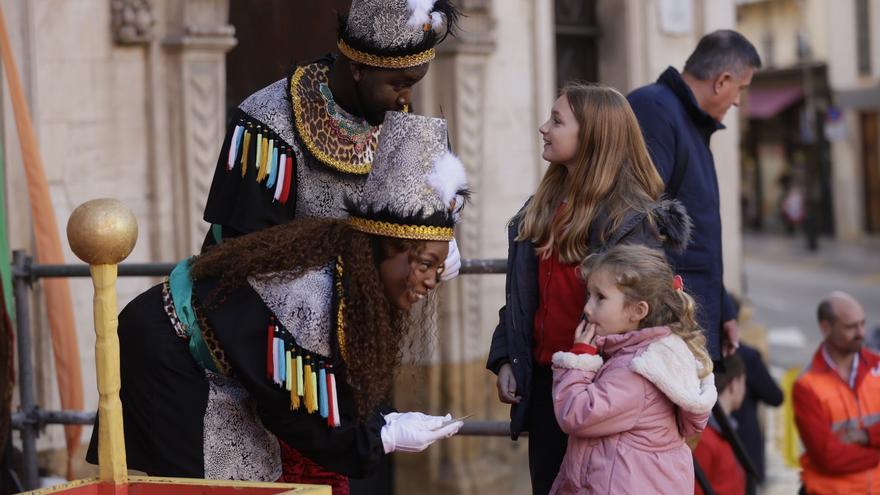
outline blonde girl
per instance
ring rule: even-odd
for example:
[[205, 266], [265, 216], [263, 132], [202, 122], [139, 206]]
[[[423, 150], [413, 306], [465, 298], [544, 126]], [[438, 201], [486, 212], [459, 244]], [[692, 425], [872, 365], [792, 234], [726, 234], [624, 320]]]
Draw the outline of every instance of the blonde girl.
[[684, 291], [681, 278], [673, 275], [663, 253], [643, 246], [621, 245], [587, 259], [582, 268], [588, 283], [588, 297], [584, 310], [585, 320], [576, 328], [574, 344], [569, 351], [553, 354], [553, 397], [556, 417], [563, 431], [569, 434], [568, 448], [551, 493], [562, 495], [605, 493], [694, 493], [694, 476], [692, 456], [684, 438], [701, 432], [705, 426], [717, 397], [705, 336], [696, 321], [694, 300]]

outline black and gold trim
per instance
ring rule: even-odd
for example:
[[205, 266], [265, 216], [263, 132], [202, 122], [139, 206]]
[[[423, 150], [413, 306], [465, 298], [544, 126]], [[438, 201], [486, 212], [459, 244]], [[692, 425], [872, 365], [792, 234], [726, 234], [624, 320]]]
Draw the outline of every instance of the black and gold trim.
[[357, 230], [367, 233], [381, 236], [417, 240], [425, 240], [448, 241], [452, 240], [454, 232], [452, 227], [442, 227], [418, 225], [407, 225], [369, 219], [360, 217], [353, 216], [349, 218], [350, 224]]
[[403, 69], [418, 66], [432, 61], [436, 55], [434, 48], [430, 48], [422, 52], [409, 55], [395, 56], [386, 56], [376, 55], [350, 47], [342, 38], [336, 43], [341, 53], [353, 61], [374, 67], [389, 69]]

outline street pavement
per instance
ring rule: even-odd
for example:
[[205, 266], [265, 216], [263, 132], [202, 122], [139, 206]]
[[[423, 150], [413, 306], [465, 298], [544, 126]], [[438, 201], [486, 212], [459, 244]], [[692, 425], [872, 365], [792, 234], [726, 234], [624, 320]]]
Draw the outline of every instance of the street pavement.
[[[786, 370], [807, 365], [822, 338], [816, 320], [816, 308], [820, 300], [832, 290], [842, 290], [850, 293], [863, 304], [866, 312], [868, 334], [880, 325], [880, 238], [872, 238], [855, 241], [820, 240], [819, 251], [807, 252], [803, 237], [790, 237], [775, 235], [744, 234], [744, 285], [746, 303], [754, 309], [752, 323], [765, 327], [768, 347], [768, 359], [771, 372], [778, 380]], [[762, 491], [763, 495], [796, 494], [799, 486], [797, 469], [785, 465], [780, 451], [782, 424], [781, 409], [769, 410], [766, 416], [767, 458], [767, 482]]]

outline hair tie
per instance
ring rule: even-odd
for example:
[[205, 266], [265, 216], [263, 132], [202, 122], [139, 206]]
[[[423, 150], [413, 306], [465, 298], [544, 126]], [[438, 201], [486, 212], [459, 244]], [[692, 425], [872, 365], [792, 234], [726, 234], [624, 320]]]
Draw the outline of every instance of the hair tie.
[[677, 274], [673, 276], [673, 289], [677, 291], [679, 291], [683, 290], [683, 280], [681, 276]]

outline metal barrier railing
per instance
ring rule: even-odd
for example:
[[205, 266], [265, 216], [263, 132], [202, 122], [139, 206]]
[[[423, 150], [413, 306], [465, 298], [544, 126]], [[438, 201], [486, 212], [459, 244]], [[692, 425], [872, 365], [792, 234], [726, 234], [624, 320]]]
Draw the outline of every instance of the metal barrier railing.
[[[12, 414], [12, 428], [20, 431], [22, 446], [22, 484], [25, 490], [35, 489], [39, 485], [36, 442], [40, 430], [50, 424], [95, 424], [96, 411], [54, 411], [41, 409], [36, 402], [33, 364], [29, 296], [30, 286], [40, 278], [67, 277], [90, 277], [89, 265], [81, 264], [43, 265], [35, 264], [24, 251], [16, 250], [13, 254], [12, 272], [16, 314], [16, 322], [20, 410]], [[751, 483], [755, 480], [761, 481], [752, 462], [726, 416], [717, 404], [713, 413], [721, 425], [723, 434], [733, 448], [738, 460], [743, 466]], [[118, 265], [118, 276], [137, 277], [157, 277], [168, 276], [176, 263], [123, 263]], [[508, 421], [475, 420], [466, 422], [460, 431], [459, 435], [504, 437], [510, 434]], [[506, 270], [506, 259], [463, 259], [460, 273], [464, 275], [485, 274], [503, 274]], [[707, 482], [704, 476], [697, 476], [697, 482], [702, 485]], [[707, 483], [703, 487], [707, 494], [713, 493]], [[697, 473], [702, 473], [695, 462]], [[520, 434], [527, 437], [527, 431]]]

